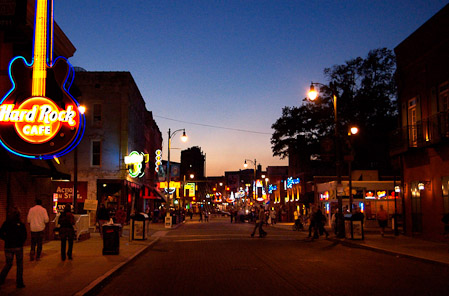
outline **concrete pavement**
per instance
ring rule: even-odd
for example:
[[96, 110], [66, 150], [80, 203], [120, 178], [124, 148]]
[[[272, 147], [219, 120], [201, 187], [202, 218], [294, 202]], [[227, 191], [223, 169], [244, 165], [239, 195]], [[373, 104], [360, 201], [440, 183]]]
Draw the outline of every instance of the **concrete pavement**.
[[[73, 260], [60, 261], [60, 241], [51, 241], [44, 244], [42, 257], [40, 261], [29, 261], [29, 246], [24, 248], [24, 280], [26, 287], [22, 289], [16, 289], [15, 282], [16, 267], [13, 267], [9, 273], [5, 284], [0, 287], [0, 295], [86, 295], [96, 287], [126, 264], [138, 259], [138, 255], [153, 244], [170, 229], [165, 229], [163, 223], [150, 224], [150, 236], [147, 240], [139, 241], [129, 241], [126, 227], [120, 242], [120, 255], [102, 255], [103, 241], [98, 233], [92, 233], [90, 239], [74, 243]], [[399, 256], [405, 256], [435, 263], [449, 265], [449, 246], [444, 243], [432, 242], [404, 236], [394, 236], [391, 232], [382, 238], [378, 232], [366, 231], [364, 240], [339, 239], [332, 236], [329, 239], [340, 243], [392, 254]], [[291, 231], [293, 223], [278, 223], [278, 224], [266, 227], [268, 231], [273, 227]], [[4, 264], [4, 255], [0, 254], [0, 269]], [[304, 231], [297, 234], [306, 238], [308, 233]]]
[[[339, 239], [331, 234], [329, 239], [335, 241], [348, 245], [352, 245], [381, 252], [393, 254], [393, 255], [411, 257], [430, 262], [449, 265], [449, 243], [435, 242], [402, 235], [395, 236], [392, 231], [387, 231], [383, 238], [380, 234], [379, 228], [370, 228], [365, 231], [364, 240]], [[276, 227], [292, 231], [293, 223], [277, 223], [268, 227]], [[307, 231], [303, 231], [304, 235], [308, 235]]]
[[[24, 246], [24, 282], [26, 287], [22, 289], [17, 289], [15, 282], [16, 274], [15, 259], [13, 267], [8, 274], [5, 284], [0, 286], [0, 295], [84, 295], [126, 264], [137, 258], [140, 253], [153, 244], [159, 239], [157, 233], [161, 231], [170, 231], [170, 229], [165, 229], [163, 223], [150, 224], [150, 237], [146, 240], [141, 240], [129, 241], [129, 227], [125, 227], [120, 242], [120, 251], [119, 255], [102, 255], [103, 241], [99, 233], [91, 233], [90, 239], [74, 243], [73, 252], [73, 260], [62, 261], [60, 253], [60, 241], [51, 241], [44, 243], [43, 250], [40, 261], [31, 261], [29, 256], [30, 246]], [[3, 251], [0, 255], [0, 268], [3, 268], [5, 261]]]

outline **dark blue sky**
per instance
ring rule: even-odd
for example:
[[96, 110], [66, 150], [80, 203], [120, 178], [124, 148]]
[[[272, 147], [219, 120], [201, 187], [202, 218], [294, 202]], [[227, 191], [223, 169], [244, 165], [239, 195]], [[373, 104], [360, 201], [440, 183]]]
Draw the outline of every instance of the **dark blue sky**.
[[[222, 175], [224, 170], [241, 170], [245, 158], [255, 159], [265, 167], [269, 165], [286, 165], [286, 160], [273, 159], [270, 144], [271, 126], [281, 115], [282, 107], [299, 105], [311, 81], [324, 82], [323, 69], [359, 56], [365, 57], [370, 49], [385, 47], [392, 49], [448, 3], [447, 1], [429, 0], [401, 1], [368, 0], [348, 1], [206, 1], [98, 0], [79, 0], [75, 1], [55, 1], [55, 19], [73, 43], [77, 49], [71, 63], [91, 71], [130, 71], [134, 78], [146, 102], [148, 110], [152, 111], [164, 137], [164, 155], [166, 155], [167, 131], [186, 127], [190, 142], [185, 144], [174, 138], [171, 146], [184, 149], [191, 146], [200, 146], [207, 155], [207, 175]], [[174, 149], [172, 159], [179, 160], [179, 152]], [[242, 132], [231, 129], [254, 131], [259, 133]], [[209, 126], [225, 127], [230, 129], [213, 128]]]

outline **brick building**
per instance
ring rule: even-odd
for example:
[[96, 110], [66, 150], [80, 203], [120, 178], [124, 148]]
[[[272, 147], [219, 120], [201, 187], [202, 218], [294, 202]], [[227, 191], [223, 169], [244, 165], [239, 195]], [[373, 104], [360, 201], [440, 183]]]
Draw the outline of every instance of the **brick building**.
[[395, 48], [397, 59], [397, 74], [399, 101], [400, 127], [392, 136], [391, 141], [394, 145], [391, 154], [399, 161], [403, 174], [402, 194], [405, 217], [405, 232], [410, 235], [418, 235], [433, 239], [443, 239], [443, 230], [442, 215], [449, 212], [449, 120], [448, 116], [449, 104], [449, 5], [447, 5]]

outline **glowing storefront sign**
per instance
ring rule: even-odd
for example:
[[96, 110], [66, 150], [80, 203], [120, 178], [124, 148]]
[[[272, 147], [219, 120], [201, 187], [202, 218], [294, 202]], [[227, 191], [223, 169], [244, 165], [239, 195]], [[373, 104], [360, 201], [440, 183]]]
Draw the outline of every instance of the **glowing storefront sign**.
[[300, 179], [298, 178], [293, 179], [293, 177], [289, 177], [286, 182], [287, 182], [286, 187], [288, 189], [290, 189], [294, 186], [292, 185], [298, 184], [300, 183]]
[[320, 194], [320, 200], [329, 200], [329, 191], [325, 191], [325, 192]]
[[162, 164], [162, 152], [159, 148], [157, 151], [156, 149], [155, 155], [156, 153], [155, 160], [155, 171], [158, 172], [159, 172], [159, 169]]
[[145, 165], [149, 160], [149, 156], [148, 154], [140, 153], [136, 151], [132, 151], [129, 155], [124, 157], [124, 161], [129, 167], [129, 172], [130, 176], [134, 178], [139, 177], [139, 178], [143, 176], [145, 172]]
[[186, 183], [184, 186], [184, 196], [186, 196], [186, 190], [190, 190], [189, 191], [188, 197], [195, 197], [195, 193], [196, 185], [195, 183]]
[[226, 201], [229, 203], [233, 203], [235, 201], [234, 194], [235, 193], [231, 192], [230, 196]]
[[0, 100], [0, 144], [10, 152], [23, 157], [39, 159], [49, 159], [61, 156], [69, 152], [78, 145], [83, 135], [85, 127], [85, 116], [80, 110], [79, 104], [68, 91], [73, 82], [74, 74], [73, 68], [64, 57], [53, 59], [53, 14], [52, 1], [46, 0], [36, 0], [36, 13], [33, 58], [29, 64], [24, 57], [15, 57], [10, 63], [8, 71], [13, 88]]
[[387, 192], [384, 190], [380, 191], [377, 191], [377, 197], [380, 198], [378, 199], [383, 198], [387, 196]]
[[277, 190], [277, 185], [269, 184], [268, 193], [270, 193], [270, 194]]
[[366, 191], [365, 198], [368, 199], [376, 199], [376, 197], [375, 197], [373, 192], [372, 191], [368, 191], [367, 193]]

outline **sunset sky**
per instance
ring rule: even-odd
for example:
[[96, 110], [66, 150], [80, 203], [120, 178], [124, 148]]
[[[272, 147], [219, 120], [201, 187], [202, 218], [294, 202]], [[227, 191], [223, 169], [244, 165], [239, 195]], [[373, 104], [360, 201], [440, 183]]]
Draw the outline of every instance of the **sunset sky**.
[[[365, 57], [369, 50], [382, 47], [392, 49], [448, 3], [446, 1], [428, 0], [402, 1], [359, 1], [262, 1], [184, 1], [114, 0], [104, 1], [79, 0], [75, 1], [55, 1], [55, 19], [78, 50], [69, 62], [90, 71], [130, 71], [138, 86], [164, 137], [163, 154], [167, 154], [167, 133], [169, 128], [173, 130], [185, 128], [190, 140], [185, 144], [179, 139], [172, 139], [172, 147], [183, 149], [198, 145], [206, 155], [206, 172], [207, 176], [222, 175], [227, 170], [243, 169], [244, 159], [255, 159], [265, 167], [271, 165], [287, 165], [287, 161], [272, 156], [270, 140], [272, 132], [271, 125], [280, 117], [283, 106], [298, 106], [304, 97], [311, 81], [324, 82], [323, 69], [359, 56]], [[179, 161], [180, 149], [171, 152], [172, 160]]]

